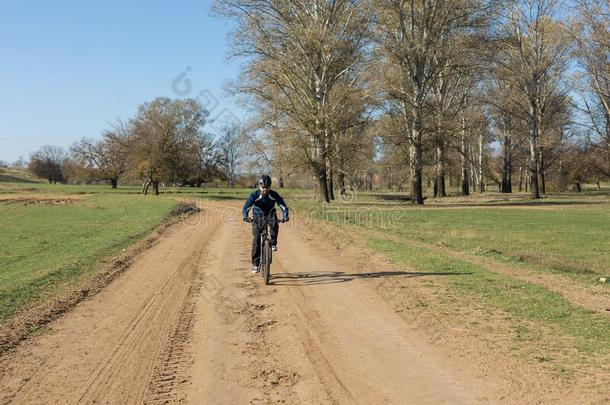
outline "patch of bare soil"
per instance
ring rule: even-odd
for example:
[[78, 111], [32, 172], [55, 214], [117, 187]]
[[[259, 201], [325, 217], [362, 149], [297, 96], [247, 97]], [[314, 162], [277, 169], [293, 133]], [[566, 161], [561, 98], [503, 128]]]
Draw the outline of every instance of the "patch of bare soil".
[[40, 205], [44, 206], [63, 205], [68, 205], [75, 204], [80, 202], [80, 198], [72, 196], [56, 196], [34, 195], [8, 195], [0, 197], [0, 203], [10, 204], [17, 203], [21, 203], [27, 205]]

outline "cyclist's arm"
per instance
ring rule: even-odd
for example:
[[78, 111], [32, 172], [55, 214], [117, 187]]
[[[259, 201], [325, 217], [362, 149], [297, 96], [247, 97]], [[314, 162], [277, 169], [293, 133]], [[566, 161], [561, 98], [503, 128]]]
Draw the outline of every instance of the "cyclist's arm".
[[282, 197], [278, 194], [277, 194], [276, 198], [276, 202], [280, 207], [282, 211], [284, 221], [289, 219], [289, 211], [287, 206], [285, 202]]
[[252, 193], [254, 194], [251, 194], [246, 202], [243, 207], [242, 211], [242, 215], [243, 219], [244, 219], [248, 218], [250, 209], [253, 205], [255, 200], [254, 195], [256, 193]]

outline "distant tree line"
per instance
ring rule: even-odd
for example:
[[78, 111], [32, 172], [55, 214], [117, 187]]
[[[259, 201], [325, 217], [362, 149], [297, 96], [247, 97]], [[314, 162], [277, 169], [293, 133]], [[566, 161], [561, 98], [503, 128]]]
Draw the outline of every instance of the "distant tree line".
[[328, 202], [350, 194], [350, 190], [382, 188], [408, 192], [412, 202], [423, 204], [426, 192], [435, 197], [445, 197], [450, 186], [464, 196], [493, 187], [504, 193], [527, 192], [535, 199], [549, 191], [580, 190], [584, 184], [610, 181], [610, 0], [377, 0], [215, 0], [214, 12], [234, 21], [232, 56], [243, 59], [242, 69], [232, 91], [245, 97], [255, 114], [247, 126], [228, 127], [217, 141], [203, 131], [208, 115], [196, 101], [159, 98], [142, 105], [135, 116], [108, 129], [99, 140], [81, 139], [67, 152], [45, 147], [31, 157], [30, 168], [51, 182], [80, 179], [110, 182], [115, 188], [119, 181], [141, 182], [143, 193], [158, 192], [159, 184], [196, 185], [217, 181], [233, 186], [250, 173], [270, 172], [280, 186], [316, 187], [320, 201]]
[[164, 98], [158, 98], [140, 105], [135, 116], [125, 121], [119, 121], [103, 132], [100, 139], [84, 138], [74, 143], [68, 152], [57, 146], [45, 146], [31, 156], [28, 166], [29, 170], [52, 183], [61, 182], [108, 182], [116, 189], [121, 179], [131, 183], [140, 182], [143, 194], [147, 195], [151, 189], [154, 194], [159, 194], [159, 184], [201, 187], [204, 183], [225, 182], [231, 187], [235, 186], [244, 166], [247, 157], [245, 150], [248, 140], [244, 129], [237, 125], [225, 127], [217, 140], [203, 130], [209, 113], [195, 99], [175, 100]]
[[277, 178], [284, 180], [307, 178], [316, 184], [320, 201], [331, 201], [348, 189], [381, 187], [409, 191], [413, 202], [423, 204], [426, 185], [436, 197], [447, 196], [447, 184], [458, 187], [463, 195], [495, 185], [501, 192], [528, 191], [534, 199], [549, 190], [580, 189], [582, 183], [610, 180], [610, 0], [577, 0], [571, 4], [558, 0], [281, 0], [215, 0], [215, 12], [236, 22], [233, 34], [233, 56], [242, 58], [244, 67], [233, 89], [247, 98], [256, 112], [254, 150]]

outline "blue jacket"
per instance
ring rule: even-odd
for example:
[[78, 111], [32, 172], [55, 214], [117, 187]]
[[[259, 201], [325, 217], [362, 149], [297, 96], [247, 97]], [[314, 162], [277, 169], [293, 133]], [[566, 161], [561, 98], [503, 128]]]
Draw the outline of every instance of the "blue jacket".
[[247, 218], [250, 208], [253, 206], [252, 212], [254, 217], [267, 216], [275, 209], [275, 205], [277, 202], [282, 211], [284, 221], [288, 219], [288, 208], [284, 200], [277, 192], [270, 190], [266, 198], [262, 195], [260, 190], [255, 190], [249, 197], [243, 207], [243, 218]]

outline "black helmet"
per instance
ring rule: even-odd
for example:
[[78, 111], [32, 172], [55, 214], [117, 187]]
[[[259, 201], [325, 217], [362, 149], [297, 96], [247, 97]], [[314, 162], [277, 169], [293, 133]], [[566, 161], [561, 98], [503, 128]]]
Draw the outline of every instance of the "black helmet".
[[271, 177], [267, 175], [262, 175], [259, 179], [258, 181], [259, 185], [262, 185], [266, 187], [270, 187], [272, 183]]

